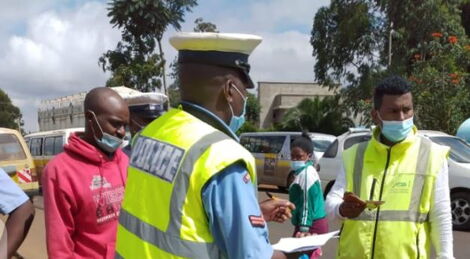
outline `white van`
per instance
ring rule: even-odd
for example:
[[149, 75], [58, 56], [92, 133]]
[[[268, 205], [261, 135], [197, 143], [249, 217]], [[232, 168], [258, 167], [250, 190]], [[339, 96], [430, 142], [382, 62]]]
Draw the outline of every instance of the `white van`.
[[[286, 189], [288, 186], [287, 182], [290, 170], [291, 172], [290, 163], [291, 143], [296, 137], [301, 135], [301, 132], [255, 132], [253, 133], [243, 133], [240, 137], [240, 143], [248, 150], [252, 153], [256, 160], [257, 173], [258, 177], [258, 184], [264, 184], [275, 185], [282, 189]], [[309, 133], [311, 139], [314, 145], [314, 157], [321, 156], [325, 150], [336, 138], [335, 136], [321, 133]], [[318, 162], [318, 158], [313, 158], [314, 162]]]
[[49, 160], [59, 153], [63, 151], [63, 146], [68, 143], [68, 139], [71, 134], [75, 132], [83, 132], [85, 128], [70, 128], [68, 129], [64, 129], [40, 132], [29, 134], [25, 136], [25, 140], [29, 148], [35, 164], [38, 176], [39, 184], [41, 186], [41, 180], [42, 172]]
[[[459, 230], [470, 230], [470, 145], [462, 139], [439, 131], [419, 130], [418, 134], [429, 139], [438, 144], [448, 146], [451, 148], [448, 161], [449, 165], [449, 183], [451, 199], [452, 219], [454, 229]], [[329, 147], [320, 161], [320, 169], [319, 173], [322, 184], [326, 183], [324, 194], [326, 195], [331, 188], [341, 167], [342, 161], [342, 152], [354, 144], [365, 141], [368, 141], [371, 137], [371, 131], [366, 129], [359, 130], [353, 129], [338, 137], [338, 140]]]

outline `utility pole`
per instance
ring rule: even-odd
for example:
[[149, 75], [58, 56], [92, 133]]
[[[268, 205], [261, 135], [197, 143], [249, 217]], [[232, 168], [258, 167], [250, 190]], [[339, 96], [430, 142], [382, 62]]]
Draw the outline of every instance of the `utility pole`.
[[390, 23], [389, 38], [389, 42], [388, 59], [388, 64], [389, 68], [391, 66], [392, 52], [392, 42], [393, 26], [393, 22]]

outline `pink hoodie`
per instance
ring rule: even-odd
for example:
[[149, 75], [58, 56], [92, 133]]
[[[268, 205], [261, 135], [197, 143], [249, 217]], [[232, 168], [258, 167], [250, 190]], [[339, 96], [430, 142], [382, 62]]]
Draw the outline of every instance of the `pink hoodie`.
[[75, 134], [69, 138], [69, 144], [64, 147], [64, 152], [58, 155], [49, 162], [45, 168], [42, 180], [44, 195], [46, 230], [47, 248], [49, 258], [114, 258], [115, 243], [119, 212], [121, 205], [127, 173], [128, 158], [120, 149], [116, 151], [113, 157], [109, 158], [98, 149], [83, 140]]

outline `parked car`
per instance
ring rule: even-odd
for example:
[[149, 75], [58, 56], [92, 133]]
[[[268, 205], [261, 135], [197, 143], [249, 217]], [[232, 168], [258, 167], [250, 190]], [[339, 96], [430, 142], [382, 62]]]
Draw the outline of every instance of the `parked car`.
[[37, 194], [39, 189], [38, 178], [32, 157], [25, 141], [21, 135], [17, 130], [5, 128], [0, 128], [0, 166], [30, 197]]
[[63, 146], [68, 143], [68, 139], [71, 134], [75, 132], [83, 132], [85, 128], [70, 128], [66, 129], [47, 131], [39, 132], [26, 135], [25, 138], [26, 141], [33, 158], [36, 168], [39, 182], [39, 186], [41, 186], [41, 179], [42, 173], [44, 168], [47, 164], [54, 156], [63, 151]]
[[[451, 148], [448, 161], [449, 165], [449, 182], [451, 199], [452, 219], [454, 229], [459, 230], [470, 230], [470, 145], [465, 141], [460, 138], [437, 131], [419, 130], [418, 134], [429, 139], [438, 144], [448, 146]], [[320, 162], [320, 170], [319, 175], [325, 187], [324, 191], [325, 197], [334, 183], [337, 173], [341, 170], [342, 156], [342, 152], [346, 149], [359, 142], [368, 141], [371, 137], [371, 130], [355, 130], [353, 129], [342, 135], [328, 148]]]
[[327, 148], [319, 162], [319, 174], [322, 185], [324, 189], [325, 198], [334, 183], [337, 173], [341, 170], [342, 160], [342, 154], [344, 150], [358, 143], [368, 141], [371, 137], [371, 130], [367, 128], [350, 128], [347, 132], [337, 137], [337, 139]]
[[[263, 184], [275, 185], [282, 189], [286, 189], [288, 186], [288, 177], [291, 170], [290, 167], [290, 163], [291, 143], [296, 136], [300, 136], [302, 132], [258, 132], [254, 133], [243, 133], [240, 137], [240, 143], [252, 153], [256, 160], [258, 183]], [[322, 156], [327, 146], [337, 138], [335, 136], [321, 133], [309, 133], [311, 139], [314, 145], [315, 153], [312, 159], [315, 163], [319, 162], [317, 156]]]

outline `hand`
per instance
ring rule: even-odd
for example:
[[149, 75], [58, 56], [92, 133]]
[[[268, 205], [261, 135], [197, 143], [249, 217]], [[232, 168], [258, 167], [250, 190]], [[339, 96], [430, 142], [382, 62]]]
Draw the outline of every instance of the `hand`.
[[267, 221], [274, 221], [279, 223], [283, 223], [286, 220], [292, 217], [291, 210], [295, 209], [295, 205], [288, 201], [283, 199], [275, 198], [271, 198], [263, 201], [259, 204], [264, 218]]
[[339, 208], [339, 212], [343, 217], [352, 218], [359, 216], [366, 207], [366, 202], [362, 201], [358, 196], [351, 192], [345, 192], [343, 198], [343, 204], [342, 202]]

